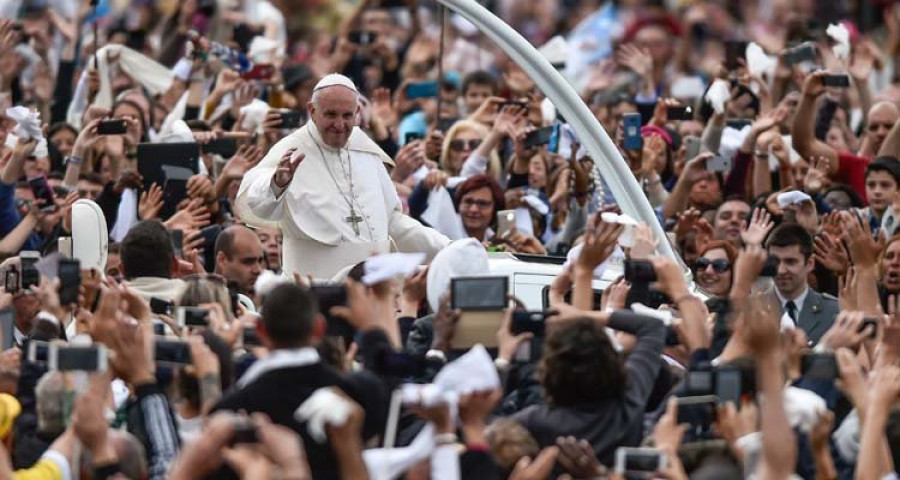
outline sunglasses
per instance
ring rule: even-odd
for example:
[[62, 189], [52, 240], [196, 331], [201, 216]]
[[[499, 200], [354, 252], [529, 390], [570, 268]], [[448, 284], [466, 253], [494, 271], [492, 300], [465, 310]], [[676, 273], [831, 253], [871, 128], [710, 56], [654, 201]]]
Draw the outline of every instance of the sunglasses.
[[453, 140], [449, 143], [449, 147], [451, 151], [460, 152], [466, 150], [466, 146], [470, 150], [476, 150], [481, 143], [481, 139], [474, 139], [472, 140]]
[[695, 269], [698, 271], [706, 270], [712, 264], [713, 270], [717, 273], [724, 273], [731, 269], [731, 265], [729, 261], [725, 259], [718, 259], [712, 260], [704, 258], [701, 258], [695, 261]]

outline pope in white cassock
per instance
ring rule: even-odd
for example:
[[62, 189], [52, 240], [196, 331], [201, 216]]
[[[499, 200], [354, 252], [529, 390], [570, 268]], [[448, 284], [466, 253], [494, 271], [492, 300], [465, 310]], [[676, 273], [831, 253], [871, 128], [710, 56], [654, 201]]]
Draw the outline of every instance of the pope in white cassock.
[[396, 250], [406, 252], [424, 252], [430, 258], [449, 243], [448, 238], [404, 214], [398, 196], [384, 164], [394, 162], [356, 124], [359, 109], [358, 90], [348, 77], [331, 73], [316, 85], [308, 110], [311, 121], [274, 145], [261, 162], [244, 176], [236, 198], [236, 210], [242, 220], [254, 227], [281, 227], [284, 236], [283, 263], [285, 271], [322, 279], [330, 278], [344, 268], [362, 261], [372, 254]]

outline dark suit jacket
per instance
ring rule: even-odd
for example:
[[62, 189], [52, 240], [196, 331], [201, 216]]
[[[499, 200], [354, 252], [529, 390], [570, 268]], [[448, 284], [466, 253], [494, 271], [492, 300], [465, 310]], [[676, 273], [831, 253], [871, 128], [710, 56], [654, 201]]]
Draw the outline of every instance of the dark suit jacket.
[[[213, 410], [244, 411], [248, 413], [265, 412], [274, 423], [290, 427], [301, 435], [314, 479], [339, 479], [338, 465], [329, 442], [320, 444], [310, 437], [305, 424], [294, 419], [294, 411], [318, 389], [324, 387], [337, 386], [362, 406], [365, 412], [363, 435], [367, 438], [383, 432], [390, 390], [380, 379], [370, 372], [366, 371], [345, 375], [323, 363], [272, 370], [265, 373], [243, 388], [233, 389], [224, 396]], [[378, 338], [367, 338], [363, 343], [372, 348], [387, 341], [382, 331], [367, 332], [364, 336]]]
[[808, 295], [804, 301], [802, 310], [799, 315], [798, 326], [805, 331], [808, 338], [813, 344], [817, 344], [821, 338], [830, 328], [839, 312], [839, 308], [837, 299], [829, 295], [823, 294], [809, 288]]

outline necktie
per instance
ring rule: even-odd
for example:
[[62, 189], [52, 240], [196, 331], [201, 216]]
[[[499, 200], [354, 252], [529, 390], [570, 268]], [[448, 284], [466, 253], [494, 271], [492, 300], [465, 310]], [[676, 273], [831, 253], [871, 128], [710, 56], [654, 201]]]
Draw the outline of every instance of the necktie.
[[789, 316], [793, 321], [796, 326], [797, 323], [797, 307], [795, 303], [791, 300], [790, 300], [785, 303], [785, 310]]

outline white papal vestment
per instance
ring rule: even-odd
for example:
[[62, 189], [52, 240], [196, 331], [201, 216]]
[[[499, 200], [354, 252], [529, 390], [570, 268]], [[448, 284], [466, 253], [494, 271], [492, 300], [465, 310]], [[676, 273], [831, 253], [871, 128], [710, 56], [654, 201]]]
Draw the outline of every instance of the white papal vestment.
[[[244, 176], [236, 200], [236, 212], [245, 223], [257, 227], [281, 227], [284, 236], [283, 265], [286, 272], [328, 279], [344, 268], [362, 261], [373, 253], [385, 253], [394, 249], [404, 252], [424, 252], [429, 259], [450, 242], [448, 238], [404, 214], [401, 203], [383, 162], [390, 161], [389, 157], [356, 126], [345, 148], [337, 149], [326, 146], [312, 121], [286, 137], [273, 146], [262, 161]], [[271, 182], [277, 166], [285, 152], [292, 147], [306, 156], [296, 170], [292, 181], [282, 193]]]

